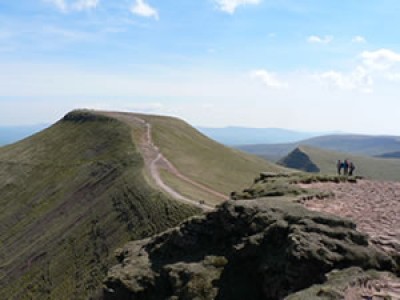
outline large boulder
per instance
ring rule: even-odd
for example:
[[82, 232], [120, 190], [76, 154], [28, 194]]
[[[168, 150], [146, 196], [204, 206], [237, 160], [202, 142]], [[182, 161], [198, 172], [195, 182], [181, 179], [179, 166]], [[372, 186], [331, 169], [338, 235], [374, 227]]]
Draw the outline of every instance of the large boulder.
[[105, 281], [104, 299], [230, 299], [281, 299], [293, 293], [308, 288], [314, 284], [323, 284], [326, 280], [326, 274], [335, 269], [343, 269], [354, 266], [364, 269], [372, 269], [399, 272], [399, 267], [394, 259], [370, 244], [367, 236], [357, 231], [354, 223], [348, 220], [307, 210], [300, 205], [287, 201], [259, 199], [243, 201], [227, 201], [215, 210], [203, 216], [190, 219], [178, 227], [150, 239], [130, 243], [118, 251], [117, 256], [119, 263], [110, 270]]

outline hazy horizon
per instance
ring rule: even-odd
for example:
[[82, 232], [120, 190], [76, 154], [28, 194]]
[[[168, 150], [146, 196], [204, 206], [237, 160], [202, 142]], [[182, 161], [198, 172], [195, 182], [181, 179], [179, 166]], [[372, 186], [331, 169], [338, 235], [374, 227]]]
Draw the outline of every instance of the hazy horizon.
[[344, 132], [370, 134], [400, 135], [400, 127], [397, 120], [400, 107], [397, 97], [400, 74], [400, 41], [396, 39], [399, 22], [397, 12], [400, 7], [399, 1], [326, 1], [212, 0], [189, 1], [179, 0], [29, 0], [23, 2], [0, 0], [0, 126], [8, 126], [53, 123], [69, 111], [78, 108], [131, 111], [175, 116], [197, 126], [214, 127], [237, 126], [255, 128], [275, 128], [311, 132]]

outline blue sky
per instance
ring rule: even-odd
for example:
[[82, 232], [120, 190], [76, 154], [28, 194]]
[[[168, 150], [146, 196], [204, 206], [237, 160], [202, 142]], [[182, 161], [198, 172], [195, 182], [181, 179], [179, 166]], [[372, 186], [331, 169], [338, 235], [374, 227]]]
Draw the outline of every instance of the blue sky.
[[0, 0], [0, 125], [30, 124], [55, 121], [71, 109], [82, 108], [135, 111], [178, 116], [195, 125], [218, 126], [278, 127], [312, 131], [338, 130], [359, 133], [400, 134], [400, 126], [397, 113], [400, 109], [398, 98], [400, 75], [399, 1], [345, 0], [326, 1], [306, 0], [161, 0], [30, 0], [18, 1]]

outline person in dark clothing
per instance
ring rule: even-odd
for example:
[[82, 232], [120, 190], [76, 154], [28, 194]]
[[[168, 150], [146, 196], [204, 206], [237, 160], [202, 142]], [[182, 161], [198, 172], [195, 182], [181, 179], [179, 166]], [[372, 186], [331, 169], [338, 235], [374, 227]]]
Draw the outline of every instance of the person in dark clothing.
[[343, 168], [343, 162], [342, 164], [341, 160], [338, 160], [337, 165], [337, 170], [339, 177], [341, 175], [341, 171]]
[[343, 168], [344, 172], [345, 177], [346, 176], [348, 175], [349, 165], [349, 163], [347, 159], [346, 161], [345, 159]]
[[349, 176], [352, 176], [355, 169], [355, 166], [353, 162], [350, 162], [349, 165]]

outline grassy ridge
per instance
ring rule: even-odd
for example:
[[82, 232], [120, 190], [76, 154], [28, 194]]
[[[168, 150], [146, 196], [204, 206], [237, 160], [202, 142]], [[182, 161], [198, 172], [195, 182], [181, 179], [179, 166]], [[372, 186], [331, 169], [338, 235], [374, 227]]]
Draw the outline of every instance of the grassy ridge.
[[[248, 186], [251, 182], [253, 178], [263, 171], [284, 171], [284, 168], [268, 162], [260, 158], [224, 146], [211, 140], [183, 121], [178, 119], [168, 117], [140, 115], [140, 117], [152, 124], [152, 134], [156, 145], [158, 145], [162, 153], [185, 175], [193, 180], [220, 192], [227, 194], [235, 190]], [[179, 185], [175, 186], [179, 191]]]
[[[377, 158], [365, 156], [355, 155], [332, 151], [324, 150], [307, 146], [302, 146], [297, 149], [306, 155], [305, 156], [319, 168], [321, 173], [328, 174], [336, 174], [336, 163], [338, 159], [345, 160], [343, 159], [348, 159], [354, 163], [356, 167], [355, 174], [358, 175], [373, 179], [384, 180], [389, 180], [400, 181], [400, 160], [396, 159], [389, 159]], [[292, 165], [285, 165], [288, 167], [296, 167]]]
[[88, 299], [98, 288], [110, 263], [113, 250], [127, 241], [152, 235], [176, 224], [185, 218], [196, 213], [196, 209], [177, 203], [151, 188], [143, 178], [143, 161], [131, 139], [131, 131], [126, 125], [113, 119], [86, 112], [72, 112], [52, 127], [26, 140], [0, 149], [0, 246], [0, 292], [4, 299]]

